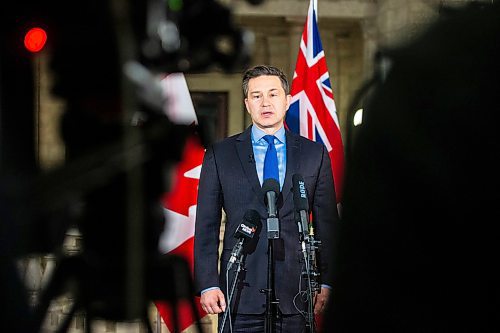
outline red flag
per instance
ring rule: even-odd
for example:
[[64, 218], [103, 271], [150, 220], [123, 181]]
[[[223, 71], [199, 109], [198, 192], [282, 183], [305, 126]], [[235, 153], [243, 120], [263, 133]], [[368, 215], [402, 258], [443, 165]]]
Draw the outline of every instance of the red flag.
[[[194, 136], [187, 139], [182, 157], [175, 170], [175, 180], [169, 192], [164, 195], [164, 208], [166, 224], [159, 241], [159, 245], [161, 253], [178, 255], [185, 259], [193, 273], [193, 253], [194, 227], [198, 185], [202, 162], [205, 151], [198, 137]], [[161, 82], [168, 101], [165, 111], [172, 122], [180, 124], [197, 124], [197, 119], [184, 75], [176, 72], [165, 77]], [[179, 330], [183, 330], [195, 323], [196, 317], [193, 313], [188, 301], [179, 302], [175, 311], [179, 321]], [[173, 331], [173, 310], [170, 304], [163, 302], [156, 302], [156, 308], [169, 330]], [[198, 312], [198, 319], [206, 315], [199, 303], [199, 298], [194, 299]]]
[[344, 166], [344, 151], [340, 128], [326, 61], [325, 54], [323, 49], [317, 24], [317, 0], [310, 0], [309, 9], [302, 36], [291, 88], [292, 101], [285, 120], [287, 128], [296, 133], [315, 141], [324, 143], [328, 150], [332, 164], [332, 172], [334, 177], [337, 203], [341, 203]]

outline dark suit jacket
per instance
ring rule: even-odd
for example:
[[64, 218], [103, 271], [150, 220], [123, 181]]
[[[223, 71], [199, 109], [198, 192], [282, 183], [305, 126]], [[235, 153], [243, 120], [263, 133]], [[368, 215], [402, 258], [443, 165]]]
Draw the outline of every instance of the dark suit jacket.
[[[261, 222], [256, 235], [245, 247], [247, 254], [244, 260], [245, 271], [240, 272], [241, 283], [237, 286], [233, 299], [232, 312], [256, 314], [265, 312], [266, 294], [259, 292], [267, 286], [268, 245], [266, 220], [268, 213], [255, 165], [251, 140], [251, 126], [241, 133], [225, 139], [207, 149], [202, 167], [199, 185], [194, 247], [194, 270], [197, 292], [207, 288], [217, 286], [221, 288], [226, 296], [226, 266], [232, 250], [237, 241], [233, 234], [248, 209], [255, 209], [261, 215]], [[321, 258], [322, 263], [327, 262], [332, 250], [330, 238], [333, 225], [338, 219], [331, 165], [328, 153], [325, 146], [288, 131], [286, 135], [287, 155], [286, 175], [283, 188], [277, 202], [278, 214], [280, 225], [280, 239], [276, 240], [274, 246], [275, 272], [275, 291], [282, 313], [289, 314], [298, 312], [293, 303], [293, 299], [298, 292], [302, 268], [302, 254], [300, 246], [298, 227], [295, 218], [292, 188], [292, 176], [297, 172], [304, 177], [308, 194], [309, 206], [312, 210], [317, 240], [322, 240]], [[220, 277], [218, 271], [218, 251], [222, 209], [227, 217], [220, 263]], [[330, 273], [326, 264], [322, 264], [322, 282], [332, 285]], [[229, 272], [228, 277], [232, 282], [233, 272]], [[303, 310], [303, 304], [298, 300], [297, 305]]]

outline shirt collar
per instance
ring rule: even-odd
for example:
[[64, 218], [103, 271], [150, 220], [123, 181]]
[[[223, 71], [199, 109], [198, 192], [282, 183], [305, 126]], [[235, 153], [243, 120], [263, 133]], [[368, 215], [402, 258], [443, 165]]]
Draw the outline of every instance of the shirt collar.
[[[258, 142], [264, 136], [268, 134], [266, 133], [257, 127], [258, 126], [253, 125], [252, 128], [252, 137], [254, 141], [254, 142]], [[285, 130], [283, 125], [274, 135], [281, 143], [285, 143]]]

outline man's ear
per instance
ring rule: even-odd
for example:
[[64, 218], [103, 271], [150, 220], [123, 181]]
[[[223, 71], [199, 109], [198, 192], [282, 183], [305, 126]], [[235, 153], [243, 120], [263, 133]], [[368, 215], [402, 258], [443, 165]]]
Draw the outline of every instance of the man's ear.
[[286, 110], [288, 110], [290, 105], [292, 96], [289, 94], [287, 94], [286, 97], [287, 103]]
[[251, 114], [250, 113], [248, 105], [248, 100], [246, 97], [244, 100], [245, 108], [247, 112], [247, 113]]

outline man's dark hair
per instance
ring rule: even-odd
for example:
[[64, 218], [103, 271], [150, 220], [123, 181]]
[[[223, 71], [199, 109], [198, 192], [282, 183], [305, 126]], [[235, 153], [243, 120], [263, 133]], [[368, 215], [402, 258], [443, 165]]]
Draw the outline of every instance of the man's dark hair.
[[272, 66], [262, 65], [258, 65], [253, 67], [246, 70], [243, 76], [242, 85], [243, 92], [243, 96], [246, 98], [248, 94], [248, 83], [250, 79], [255, 78], [261, 76], [277, 76], [280, 80], [283, 88], [286, 94], [289, 94], [290, 87], [286, 75], [279, 68]]

